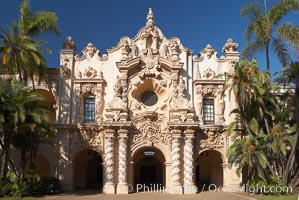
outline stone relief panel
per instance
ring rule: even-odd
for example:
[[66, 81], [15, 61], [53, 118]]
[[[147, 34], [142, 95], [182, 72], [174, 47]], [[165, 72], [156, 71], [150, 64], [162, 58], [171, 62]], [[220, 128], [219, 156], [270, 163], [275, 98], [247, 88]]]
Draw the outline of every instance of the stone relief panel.
[[104, 140], [104, 135], [98, 128], [92, 127], [79, 127], [79, 129], [73, 131], [73, 132], [71, 135], [71, 146], [74, 152], [75, 150], [86, 148], [91, 147], [91, 148], [100, 152], [103, 152]]
[[214, 127], [215, 128], [203, 128], [202, 130], [199, 134], [199, 148], [200, 150], [219, 149], [224, 149], [225, 147], [225, 143], [226, 137], [222, 128], [218, 128]]
[[186, 89], [185, 82], [182, 76], [179, 79], [179, 83], [178, 83], [175, 81], [173, 81], [173, 88], [172, 93], [171, 108], [174, 109], [179, 109], [177, 108], [184, 109], [191, 109], [192, 107], [189, 101], [187, 100], [186, 95]]
[[[63, 58], [62, 60], [62, 64], [60, 68], [60, 76], [65, 80], [70, 78], [71, 74], [71, 69], [70, 62], [69, 58]], [[61, 57], [63, 57], [62, 54]]]
[[159, 124], [152, 122], [148, 122], [141, 125], [138, 131], [135, 132], [133, 138], [133, 145], [135, 144], [142, 143], [148, 145], [146, 146], [151, 146], [155, 143], [157, 143], [159, 142], [169, 146], [171, 142], [171, 135], [169, 131], [165, 129], [163, 130], [161, 130], [161, 128]]
[[216, 72], [210, 68], [208, 68], [208, 69], [204, 71], [203, 79], [206, 79], [211, 80], [215, 78], [216, 74]]
[[200, 52], [200, 56], [207, 57], [209, 59], [212, 57], [218, 58], [215, 56], [217, 55], [217, 51], [215, 49], [214, 50], [210, 44], [207, 44], [205, 48]]

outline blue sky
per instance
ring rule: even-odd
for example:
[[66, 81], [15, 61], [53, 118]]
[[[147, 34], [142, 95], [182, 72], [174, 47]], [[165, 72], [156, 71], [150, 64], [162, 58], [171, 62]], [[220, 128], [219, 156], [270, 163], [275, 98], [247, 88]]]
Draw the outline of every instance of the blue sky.
[[[180, 38], [184, 46], [194, 51], [195, 56], [209, 43], [212, 47], [218, 51], [218, 58], [222, 55], [221, 49], [228, 38], [232, 38], [235, 42], [239, 43], [239, 51], [243, 51], [244, 43], [243, 35], [247, 22], [240, 18], [240, 11], [242, 7], [252, 1], [248, 0], [162, 0], [105, 0], [62, 0], [31, 0], [31, 9], [34, 11], [42, 10], [55, 12], [58, 17], [58, 22], [61, 33], [60, 37], [52, 35], [46, 35], [39, 39], [48, 41], [47, 47], [52, 50], [52, 55], [46, 55], [48, 67], [59, 67], [59, 52], [63, 40], [70, 34], [77, 44], [77, 53], [81, 54], [81, 50], [86, 46], [88, 42], [92, 42], [102, 53], [106, 53], [106, 49], [116, 46], [119, 40], [123, 36], [134, 37], [140, 28], [145, 25], [145, 19], [149, 8], [153, 8], [156, 24], [162, 31], [167, 38], [176, 37]], [[18, 20], [19, 14], [19, 6], [23, 0], [1, 0], [0, 15], [0, 26], [4, 28], [14, 20]], [[272, 72], [280, 70], [280, 66], [272, 54], [271, 61]], [[299, 24], [299, 15], [290, 15], [284, 20]], [[261, 68], [265, 70], [265, 62], [264, 56], [256, 56]], [[279, 0], [268, 0], [269, 7]], [[262, 3], [264, 0], [256, 0]]]

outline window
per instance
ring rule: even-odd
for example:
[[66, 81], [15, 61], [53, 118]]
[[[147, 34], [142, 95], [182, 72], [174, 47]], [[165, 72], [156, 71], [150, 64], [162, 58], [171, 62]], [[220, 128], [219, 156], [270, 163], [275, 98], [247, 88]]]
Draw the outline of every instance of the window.
[[214, 124], [214, 99], [204, 99], [203, 102], [203, 113], [204, 123], [205, 125]]
[[158, 100], [158, 97], [156, 93], [152, 91], [148, 91], [144, 92], [141, 96], [141, 101], [144, 105], [148, 106], [152, 106], [156, 104]]
[[95, 98], [85, 98], [84, 101], [84, 122], [87, 123], [95, 122]]

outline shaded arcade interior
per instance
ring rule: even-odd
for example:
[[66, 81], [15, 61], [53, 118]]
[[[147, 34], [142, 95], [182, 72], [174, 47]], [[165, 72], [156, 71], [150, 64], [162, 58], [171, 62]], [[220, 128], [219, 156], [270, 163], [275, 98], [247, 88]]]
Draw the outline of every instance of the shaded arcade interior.
[[165, 159], [162, 153], [162, 152], [157, 149], [153, 148], [143, 148], [136, 152], [136, 153], [133, 159], [134, 161], [134, 180], [135, 192], [137, 184], [141, 184], [147, 186], [161, 186], [165, 185], [166, 180], [165, 179]]
[[101, 191], [103, 187], [103, 160], [100, 154], [96, 151], [89, 149], [85, 149], [77, 153], [74, 160], [74, 189], [78, 190], [87, 189], [95, 189]]
[[218, 186], [222, 186], [223, 184], [223, 168], [222, 166], [223, 162], [222, 158], [221, 153], [215, 150], [208, 150], [200, 153], [196, 160], [195, 177], [196, 184], [197, 186], [201, 186], [205, 184], [207, 185], [212, 184], [214, 184]]

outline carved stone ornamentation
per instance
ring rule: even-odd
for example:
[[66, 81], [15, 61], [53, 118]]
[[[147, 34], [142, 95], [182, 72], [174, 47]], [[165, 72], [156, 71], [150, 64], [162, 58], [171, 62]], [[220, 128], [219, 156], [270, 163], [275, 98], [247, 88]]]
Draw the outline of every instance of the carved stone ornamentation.
[[127, 38], [123, 38], [121, 41], [121, 50], [122, 58], [120, 59], [125, 60], [129, 59], [128, 58], [128, 56], [131, 51], [131, 49]]
[[204, 73], [203, 78], [206, 79], [210, 80], [214, 78], [216, 74], [215, 71], [210, 68], [208, 68], [208, 69], [204, 71]]
[[60, 70], [61, 77], [65, 80], [70, 78], [71, 74], [71, 70], [70, 68], [68, 59], [65, 59], [64, 63], [61, 65]]
[[190, 136], [186, 137], [185, 136], [184, 153], [184, 188], [188, 189], [184, 192], [187, 193], [195, 193], [196, 191], [194, 186], [193, 175], [193, 137]]
[[148, 49], [148, 51], [146, 55], [141, 55], [141, 58], [144, 64], [142, 65], [141, 66], [142, 70], [141, 75], [142, 73], [141, 78], [149, 77], [153, 77], [158, 78], [160, 75], [160, 69], [161, 67], [158, 60], [159, 58], [158, 56], [154, 56], [153, 53], [152, 49]]
[[232, 39], [230, 38], [229, 38], [224, 46], [223, 45], [222, 51], [225, 53], [236, 52], [238, 47], [238, 43], [234, 43]]
[[196, 94], [201, 97], [208, 96], [212, 97], [216, 97], [218, 93], [218, 89], [217, 85], [213, 85], [207, 84], [209, 85], [198, 85], [196, 89]]
[[77, 48], [76, 45], [71, 36], [68, 36], [64, 42], [62, 44], [63, 49], [66, 50], [71, 50], [76, 51]]
[[108, 129], [106, 132], [107, 134], [107, 131], [109, 135], [105, 136], [105, 169], [106, 167], [105, 174], [105, 179], [106, 183], [113, 183], [114, 181], [114, 136], [112, 135], [116, 131]]
[[84, 56], [84, 57], [91, 58], [97, 53], [99, 53], [99, 50], [98, 49], [94, 47], [93, 43], [88, 43], [86, 48], [84, 48], [82, 52]]
[[224, 147], [225, 136], [223, 134], [223, 130], [219, 128], [205, 128], [201, 134], [200, 135], [200, 144], [199, 142], [200, 149], [204, 150], [207, 149], [223, 149]]
[[127, 141], [128, 137], [127, 136], [128, 130], [122, 129], [121, 128], [118, 132], [119, 136], [119, 173], [119, 183], [124, 184], [122, 183], [127, 183]]
[[179, 185], [181, 185], [180, 181], [181, 175], [180, 177], [181, 172], [180, 153], [180, 135], [182, 131], [178, 129], [176, 130], [172, 130], [173, 135], [172, 142], [172, 184], [176, 186]]
[[177, 40], [176, 39], [172, 39], [174, 40], [171, 40], [171, 44], [170, 45], [172, 60], [174, 62], [178, 62], [179, 60], [179, 56], [178, 58], [179, 52], [179, 45]]
[[96, 70], [89, 66], [85, 71], [83, 75], [85, 76], [83, 77], [90, 78], [96, 78], [97, 76], [97, 70]]
[[142, 124], [140, 128], [140, 132], [139, 132], [134, 135], [133, 142], [134, 144], [139, 143], [144, 143], [150, 146], [154, 143], [159, 142], [166, 144], [164, 145], [169, 145], [171, 139], [171, 135], [167, 130], [163, 131], [161, 131], [160, 125], [157, 124], [153, 122], [147, 122], [143, 124]]
[[123, 90], [122, 80], [117, 76], [115, 85], [114, 86], [114, 96], [111, 102], [108, 103], [107, 106], [108, 109], [125, 109], [127, 105], [123, 100], [122, 98]]
[[96, 93], [97, 84], [95, 83], [83, 83], [85, 84], [81, 84], [81, 91], [83, 94], [86, 93], [90, 92], [94, 94]]
[[191, 109], [192, 107], [190, 103], [188, 101], [185, 94], [186, 90], [185, 82], [184, 81], [182, 77], [181, 76], [178, 85], [174, 85], [176, 84], [174, 82], [173, 91], [173, 95], [171, 103], [171, 108], [174, 109]]
[[217, 54], [216, 50], [212, 48], [213, 47], [209, 44], [207, 44], [205, 48], [206, 49], [204, 49], [199, 53], [202, 55], [206, 55], [209, 60], [215, 53]]
[[[152, 49], [153, 53], [156, 54], [158, 53], [158, 39], [160, 38], [158, 29], [157, 28], [155, 25], [154, 16], [151, 8], [150, 8], [146, 19], [147, 19], [146, 25], [144, 29], [142, 30], [140, 34], [140, 38], [142, 41], [142, 50], [144, 54], [148, 53], [148, 49]], [[150, 40], [147, 38], [151, 38]]]
[[81, 127], [79, 128], [80, 134], [85, 143], [87, 142], [89, 147], [90, 146], [93, 147], [97, 149], [102, 149], [103, 141], [102, 135], [100, 133], [96, 128], [92, 127]]

